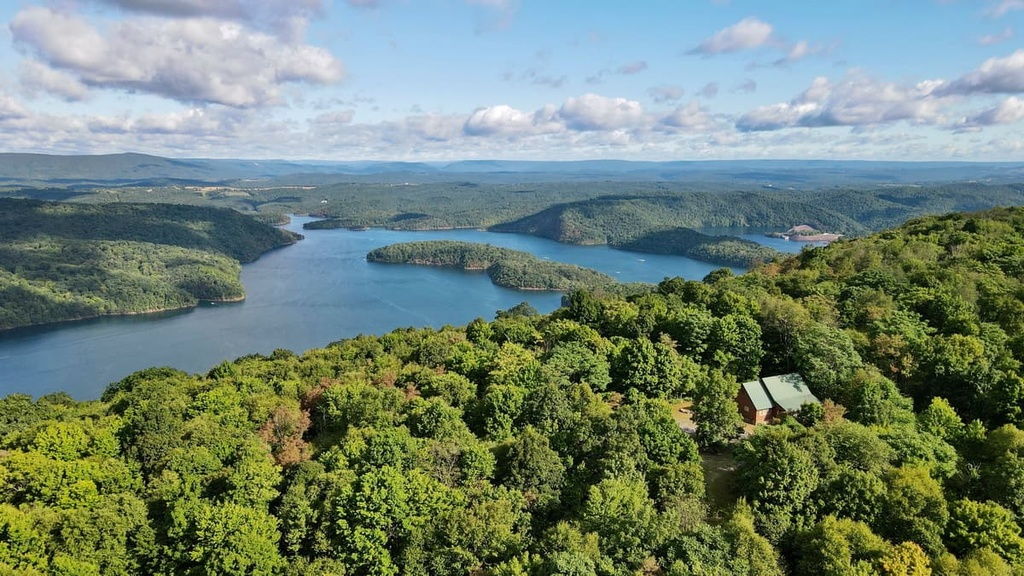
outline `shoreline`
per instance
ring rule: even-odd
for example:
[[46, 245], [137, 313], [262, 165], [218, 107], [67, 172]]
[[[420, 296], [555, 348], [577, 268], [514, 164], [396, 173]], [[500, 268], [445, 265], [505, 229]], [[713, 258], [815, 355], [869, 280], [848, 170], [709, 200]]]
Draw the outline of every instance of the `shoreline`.
[[84, 316], [16, 326], [8, 328], [0, 328], [0, 338], [21, 330], [32, 330], [58, 326], [64, 324], [68, 324], [108, 318], [139, 316], [152, 315], [193, 310], [203, 305], [232, 304], [245, 302], [246, 294], [234, 298], [212, 299], [200, 299], [194, 304], [173, 307], [150, 309], [138, 311], [131, 311], [104, 313], [95, 314]]
[[[686, 258], [696, 261], [721, 267], [751, 269], [752, 265], [734, 262], [697, 258], [691, 255], [683, 253], [635, 250], [607, 242], [592, 241], [580, 242], [563, 242], [543, 235], [526, 232], [509, 232], [497, 230], [492, 230], [488, 227], [472, 226], [454, 226], [430, 228], [401, 228], [386, 226], [360, 226], [356, 227], [342, 226], [319, 228], [306, 228], [304, 223], [302, 230], [335, 230], [342, 229], [354, 232], [362, 232], [374, 229], [403, 232], [425, 232], [459, 230], [477, 230], [497, 234], [517, 234], [547, 240], [561, 245], [572, 246], [591, 247], [606, 246], [612, 249], [637, 254], [644, 254], [674, 256]], [[731, 236], [737, 240], [743, 241], [745, 240], [737, 236]], [[772, 247], [766, 244], [756, 243], [760, 246]], [[548, 289], [539, 288], [533, 290], [548, 291]], [[315, 220], [309, 224], [328, 220]], [[786, 256], [784, 252], [777, 251], [779, 255]], [[815, 242], [820, 240], [812, 239], [808, 242]], [[466, 270], [476, 270], [467, 267]], [[841, 236], [836, 234], [836, 239]]]

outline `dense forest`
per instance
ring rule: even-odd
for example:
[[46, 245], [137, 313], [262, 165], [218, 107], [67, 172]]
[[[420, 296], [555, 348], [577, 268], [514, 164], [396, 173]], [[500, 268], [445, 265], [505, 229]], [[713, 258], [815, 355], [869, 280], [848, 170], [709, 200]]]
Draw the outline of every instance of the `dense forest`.
[[688, 228], [669, 228], [644, 234], [632, 240], [613, 243], [614, 247], [625, 250], [650, 253], [679, 255], [702, 261], [731, 266], [746, 268], [765, 263], [781, 255], [778, 251], [751, 241], [732, 236], [703, 234]]
[[[229, 207], [244, 213], [279, 214], [309, 214], [326, 219], [306, 227], [385, 227], [408, 230], [462, 227], [483, 228], [539, 216], [546, 210], [577, 212], [576, 217], [612, 219], [602, 212], [633, 209], [628, 218], [659, 228], [684, 226], [696, 229], [727, 226], [787, 229], [795, 224], [807, 224], [830, 232], [859, 235], [900, 225], [909, 218], [958, 211], [973, 211], [997, 206], [1024, 204], [1024, 184], [986, 184], [979, 181], [921, 185], [835, 186], [836, 178], [825, 179], [808, 172], [809, 184], [791, 188], [724, 184], [720, 182], [624, 181], [589, 180], [585, 181], [495, 182], [474, 179], [470, 173], [463, 180], [419, 181], [414, 173], [404, 175], [412, 181], [396, 183], [361, 181], [339, 174], [335, 183], [301, 184], [301, 178], [228, 184], [123, 186], [23, 189], [0, 191], [3, 196], [73, 201], [77, 203], [154, 202]], [[655, 212], [648, 218], [635, 206], [644, 204]], [[590, 241], [607, 242], [605, 237], [597, 234]]]
[[[154, 367], [112, 384], [98, 401], [78, 403], [59, 393], [37, 399], [18, 394], [0, 401], [0, 569], [28, 574], [485, 574], [498, 576], [759, 574], [837, 575], [872, 574], [1010, 575], [1024, 570], [1024, 378], [1024, 209], [1000, 209], [982, 213], [926, 217], [866, 238], [840, 241], [736, 276], [722, 268], [699, 282], [674, 278], [629, 297], [577, 289], [551, 315], [537, 315], [523, 305], [459, 328], [409, 329], [350, 339], [298, 355], [284, 350], [223, 363], [202, 376]], [[738, 381], [797, 370], [822, 402], [739, 438]], [[697, 433], [688, 437], [677, 423], [679, 398], [690, 398]]]
[[[847, 236], [860, 236], [896, 226], [910, 218], [959, 211], [972, 211], [1004, 205], [1024, 205], [1024, 183], [989, 184], [978, 181], [943, 184], [882, 184], [872, 187], [833, 184], [851, 181], [829, 170], [823, 172], [791, 172], [789, 178], [759, 186], [747, 180], [763, 175], [770, 183], [771, 173], [750, 172], [735, 180], [609, 180], [597, 177], [531, 180], [530, 174], [505, 173], [496, 179], [490, 173], [436, 174], [397, 172], [376, 180], [354, 175], [316, 175], [236, 181], [231, 183], [193, 183], [109, 186], [0, 190], [0, 195], [86, 203], [157, 202], [226, 207], [275, 223], [289, 214], [309, 214], [323, 219], [303, 225], [306, 229], [383, 227], [402, 230], [479, 228], [532, 234], [568, 243], [606, 244], [629, 250], [669, 253], [736, 266], [768, 257], [749, 246], [733, 243], [692, 247], [689, 240], [680, 247], [663, 240], [668, 235], [677, 240], [690, 233], [678, 230], [728, 227], [784, 230], [802, 224]], [[901, 182], [893, 173], [862, 173], [884, 181]]]
[[549, 290], [566, 291], [583, 288], [595, 289], [617, 282], [613, 278], [597, 271], [574, 265], [543, 260], [527, 252], [476, 243], [438, 240], [431, 241], [399, 243], [377, 248], [367, 254], [367, 260], [371, 262], [398, 264], [413, 264], [485, 271], [493, 283], [499, 286], [521, 290]]
[[[516, 186], [460, 182], [407, 185], [341, 184], [306, 190], [261, 191], [260, 211], [281, 211], [302, 200], [303, 211], [329, 219], [309, 224], [307, 228], [373, 226], [410, 230], [458, 227], [514, 227], [521, 232], [535, 226], [538, 235], [578, 243], [611, 243], [634, 234], [672, 227], [748, 227], [785, 229], [801, 223], [832, 232], [855, 236], [892, 227], [914, 217], [1024, 203], [1024, 184], [994, 185], [967, 183], [927, 186], [890, 186], [875, 188], [842, 189], [821, 187], [810, 190], [753, 189], [737, 190], [690, 184], [635, 182], [542, 183]], [[239, 200], [238, 192], [223, 191], [226, 199]]]
[[295, 242], [298, 235], [263, 224], [232, 210], [180, 205], [148, 204], [113, 204], [93, 205], [0, 198], [0, 329], [105, 315], [145, 312], [194, 306], [201, 300], [228, 301], [244, 298], [239, 262], [252, 261], [268, 250]]

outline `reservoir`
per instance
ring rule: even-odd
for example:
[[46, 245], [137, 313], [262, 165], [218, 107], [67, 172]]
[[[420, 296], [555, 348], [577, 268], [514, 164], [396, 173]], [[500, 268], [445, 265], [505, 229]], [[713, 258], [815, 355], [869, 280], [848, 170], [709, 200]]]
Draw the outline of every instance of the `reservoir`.
[[538, 257], [596, 269], [625, 282], [657, 282], [675, 276], [698, 280], [719, 266], [686, 258], [621, 251], [602, 246], [572, 246], [530, 236], [469, 230], [407, 232], [376, 229], [357, 231], [343, 229], [302, 231], [301, 225], [312, 219], [296, 217], [286, 228], [305, 234], [305, 241], [267, 253], [257, 261], [243, 266], [241, 278], [248, 296], [244, 303], [205, 305], [191, 310], [148, 315], [115, 317], [0, 332], [0, 398], [12, 393], [43, 394], [62, 390], [81, 400], [98, 398], [107, 385], [135, 371], [152, 366], [171, 366], [190, 373], [205, 372], [220, 362], [253, 353], [268, 354], [279, 347], [299, 352], [360, 334], [381, 334], [400, 327], [462, 325], [478, 317], [492, 320], [496, 312], [526, 301], [544, 314], [560, 306], [561, 293], [523, 292], [493, 286], [486, 274], [408, 265], [370, 264], [364, 259], [367, 251], [396, 242], [443, 239], [485, 243], [534, 253]]

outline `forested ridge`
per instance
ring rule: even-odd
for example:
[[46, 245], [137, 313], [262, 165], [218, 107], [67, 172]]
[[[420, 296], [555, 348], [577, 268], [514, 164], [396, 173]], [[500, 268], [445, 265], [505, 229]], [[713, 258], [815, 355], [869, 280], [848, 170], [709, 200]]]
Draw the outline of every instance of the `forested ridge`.
[[147, 204], [76, 204], [0, 198], [0, 329], [105, 315], [146, 312], [193, 306], [201, 300], [224, 301], [243, 298], [239, 262], [250, 262], [268, 250], [295, 242], [300, 236], [258, 222], [232, 210], [181, 205]]
[[[840, 241], [738, 276], [720, 269], [701, 282], [667, 279], [650, 290], [625, 297], [577, 290], [551, 315], [535, 315], [524, 305], [458, 328], [408, 329], [340, 341], [299, 355], [283, 350], [222, 363], [203, 376], [154, 367], [112, 384], [99, 401], [77, 403], [61, 393], [37, 399], [13, 394], [0, 403], [0, 569], [30, 574], [482, 574], [528, 576], [562, 574], [1014, 574], [1024, 568], [1024, 386], [1019, 369], [1024, 352], [1024, 209], [999, 209], [984, 213], [924, 218], [868, 238]], [[737, 440], [736, 382], [796, 370], [824, 403]], [[691, 397], [697, 433], [684, 435], [668, 402]]]
[[[328, 218], [303, 225], [309, 229], [376, 226], [407, 230], [438, 229], [457, 227], [486, 227], [492, 231], [526, 233], [570, 244], [605, 244], [632, 251], [674, 254], [727, 265], [744, 266], [771, 259], [768, 249], [728, 238], [696, 237], [693, 228], [771, 228], [784, 230], [803, 223], [828, 232], [856, 236], [896, 226], [913, 217], [959, 211], [972, 211], [999, 205], [1024, 205], [1024, 186], [965, 183], [925, 186], [892, 186], [874, 189], [768, 190], [714, 190], [690, 184], [607, 182], [542, 184], [528, 186], [490, 185], [465, 182], [411, 186], [378, 186], [361, 192], [340, 185], [318, 188], [328, 203], [310, 207], [312, 214]], [[260, 209], [283, 209], [286, 204], [266, 204]]]
[[[720, 184], [628, 182], [585, 182], [536, 183], [525, 185], [455, 182], [400, 185], [337, 184], [308, 190], [256, 191], [249, 193], [261, 212], [294, 209], [327, 219], [307, 224], [306, 228], [375, 226], [409, 230], [460, 227], [490, 227], [532, 233], [555, 239], [564, 233], [566, 242], [613, 243], [633, 235], [670, 227], [766, 227], [784, 229], [804, 223], [823, 230], [854, 236], [897, 226], [910, 218], [959, 211], [972, 211], [999, 206], [1024, 204], [1024, 184], [988, 185], [971, 181], [929, 186], [909, 185], [857, 188], [818, 187], [810, 190], [723, 188]], [[205, 200], [233, 202], [239, 209], [250, 208], [237, 193], [225, 193], [222, 197], [204, 196]]]
[[751, 241], [732, 236], [703, 234], [688, 228], [674, 227], [647, 233], [629, 241], [620, 241], [613, 245], [620, 249], [647, 253], [681, 255], [697, 260], [725, 265], [749, 268], [757, 264], [765, 263], [781, 255], [778, 251]]
[[543, 260], [527, 252], [477, 243], [439, 240], [415, 242], [397, 243], [375, 249], [367, 254], [367, 260], [371, 262], [398, 264], [413, 264], [485, 271], [495, 285], [522, 290], [551, 290], [566, 291], [582, 288], [596, 289], [616, 282], [613, 278], [597, 271], [574, 265]]

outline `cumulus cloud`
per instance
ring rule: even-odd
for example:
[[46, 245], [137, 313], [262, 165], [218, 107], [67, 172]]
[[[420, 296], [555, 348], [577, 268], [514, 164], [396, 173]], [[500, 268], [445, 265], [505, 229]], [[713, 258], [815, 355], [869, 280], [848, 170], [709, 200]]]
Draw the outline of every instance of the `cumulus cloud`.
[[9, 25], [12, 36], [20, 47], [34, 54], [42, 64], [89, 87], [124, 89], [158, 95], [188, 103], [213, 103], [242, 108], [281, 103], [280, 86], [289, 83], [331, 84], [343, 78], [343, 65], [327, 51], [313, 46], [286, 42], [273, 35], [254, 31], [238, 23], [210, 18], [176, 19], [128, 19], [113, 23], [101, 30], [76, 15], [42, 7], [29, 7], [18, 13]]
[[659, 103], [674, 102], [680, 100], [684, 94], [684, 90], [682, 87], [673, 85], [660, 85], [648, 89], [647, 93], [655, 103]]
[[707, 56], [741, 51], [761, 47], [775, 42], [773, 26], [754, 17], [748, 17], [731, 26], [724, 28], [689, 51], [689, 53]]
[[208, 17], [238, 21], [257, 28], [274, 30], [278, 35], [289, 38], [298, 38], [303, 34], [310, 19], [324, 14], [323, 0], [92, 0], [99, 3], [118, 7], [124, 11], [176, 18], [201, 18]]
[[760, 107], [741, 116], [736, 122], [737, 129], [744, 131], [767, 131], [793, 127], [862, 126], [890, 123], [903, 120], [921, 123], [936, 123], [941, 121], [941, 101], [936, 96], [936, 89], [941, 86], [941, 82], [933, 81], [923, 82], [910, 86], [884, 82], [853, 74], [837, 84], [823, 77], [816, 78], [806, 90], [791, 101]]
[[99, 116], [86, 119], [85, 124], [89, 132], [97, 134], [124, 134], [143, 135], [147, 134], [166, 135], [187, 135], [197, 137], [205, 137], [215, 135], [226, 138], [235, 132], [231, 126], [235, 123], [228, 121], [228, 116], [222, 116], [208, 109], [198, 107], [172, 113], [143, 115], [136, 118], [126, 116]]
[[232, 18], [244, 16], [244, 9], [242, 3], [238, 0], [97, 0], [101, 3], [117, 7], [125, 10], [177, 17], [214, 16]]
[[900, 84], [881, 81], [853, 73], [836, 84], [820, 76], [802, 93], [790, 101], [759, 107], [741, 116], [735, 124], [740, 131], [768, 131], [797, 127], [847, 126], [859, 128], [905, 121], [917, 124], [929, 124], [961, 131], [977, 131], [986, 126], [1002, 125], [1020, 121], [1024, 103], [1014, 95], [994, 107], [961, 117], [959, 121], [951, 122], [948, 116], [969, 97], [987, 94], [1017, 95], [1024, 92], [1024, 48], [1004, 57], [989, 58], [975, 69], [952, 81], [938, 79], [921, 81], [915, 84]]
[[610, 130], [635, 127], [643, 123], [645, 116], [644, 109], [639, 102], [622, 98], [610, 98], [591, 93], [587, 93], [579, 97], [569, 98], [560, 108], [558, 114], [565, 122], [568, 127], [575, 130]]
[[975, 130], [985, 126], [1004, 125], [1018, 122], [1024, 119], [1024, 100], [1011, 96], [995, 107], [964, 117], [955, 128], [963, 130]]
[[473, 112], [466, 121], [463, 127], [464, 133], [471, 136], [490, 136], [494, 135], [515, 136], [522, 136], [557, 132], [565, 129], [555, 116], [557, 112], [554, 106], [549, 105], [533, 113], [528, 113], [504, 104], [485, 108], [480, 108]]
[[20, 83], [25, 92], [33, 96], [43, 93], [51, 94], [67, 101], [80, 101], [86, 99], [89, 94], [89, 88], [72, 75], [52, 68], [35, 60], [30, 59], [22, 61], [19, 71]]
[[707, 131], [715, 128], [715, 122], [707, 109], [701, 106], [698, 102], [694, 101], [684, 106], [680, 106], [668, 114], [661, 117], [658, 123], [659, 128], [677, 131], [686, 131], [690, 132], [701, 131]]
[[991, 58], [982, 63], [977, 69], [948, 84], [941, 89], [943, 93], [955, 94], [996, 93], [1010, 94], [1024, 92], [1024, 49], [1019, 49], [1010, 55], [1002, 58]]
[[986, 46], [997, 44], [1013, 38], [1014, 36], [1014, 31], [1012, 28], [1008, 27], [998, 33], [986, 35], [979, 37], [977, 41], [979, 45]]
[[0, 120], [6, 120], [24, 118], [28, 116], [28, 110], [19, 102], [4, 92], [0, 92]]
[[[292, 16], [305, 16], [321, 15], [325, 12], [323, 0], [93, 0], [104, 4], [116, 6], [124, 10], [176, 17], [200, 17], [209, 16], [253, 21]], [[378, 0], [348, 0], [349, 3], [360, 3], [374, 2]]]

